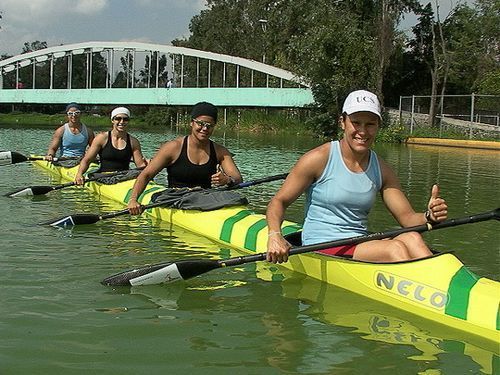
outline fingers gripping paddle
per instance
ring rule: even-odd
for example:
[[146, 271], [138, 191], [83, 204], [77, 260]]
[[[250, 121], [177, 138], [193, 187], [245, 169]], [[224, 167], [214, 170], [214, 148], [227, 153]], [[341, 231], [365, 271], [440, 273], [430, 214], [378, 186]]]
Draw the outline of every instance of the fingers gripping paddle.
[[[30, 196], [43, 195], [55, 190], [59, 190], [68, 187], [76, 185], [74, 181], [63, 184], [52, 186], [33, 186], [24, 188], [5, 194], [5, 196], [12, 197], [26, 196]], [[105, 177], [111, 177], [116, 176], [128, 171], [119, 171], [105, 174]], [[103, 174], [98, 176], [89, 178], [84, 181], [84, 183], [97, 180], [103, 177]], [[143, 167], [141, 168], [137, 168], [134, 170], [141, 170], [145, 168]]]
[[[67, 216], [57, 219], [41, 223], [39, 225], [49, 225], [58, 227], [62, 227], [86, 224], [92, 224], [101, 220], [129, 214], [129, 209], [124, 209], [122, 210], [102, 215], [92, 214], [76, 214]], [[263, 183], [283, 179], [288, 175], [286, 173], [255, 180], [238, 184], [233, 186], [220, 188], [215, 190], [233, 190], [256, 185]], [[143, 210], [161, 206], [166, 204], [160, 201], [148, 204], [143, 206]]]
[[[45, 160], [45, 157], [28, 157], [14, 151], [4, 151], [0, 153], [0, 166], [15, 164], [27, 161]], [[77, 157], [62, 157], [58, 158], [54, 158], [53, 161], [72, 160], [79, 158]]]
[[[147, 285], [172, 282], [178, 280], [186, 280], [218, 268], [234, 266], [257, 261], [261, 261], [266, 259], [266, 253], [260, 253], [256, 254], [232, 258], [225, 260], [212, 260], [206, 259], [177, 261], [172, 263], [161, 263], [131, 270], [119, 273], [106, 278], [100, 283], [110, 286], [124, 286]], [[460, 218], [447, 220], [433, 225], [427, 224], [393, 230], [340, 240], [311, 245], [295, 247], [289, 251], [289, 255], [293, 255], [311, 252], [339, 246], [352, 245], [373, 240], [378, 240], [386, 238], [392, 238], [404, 233], [411, 232], [423, 232], [494, 219], [500, 220], [500, 207], [495, 210], [471, 216]]]

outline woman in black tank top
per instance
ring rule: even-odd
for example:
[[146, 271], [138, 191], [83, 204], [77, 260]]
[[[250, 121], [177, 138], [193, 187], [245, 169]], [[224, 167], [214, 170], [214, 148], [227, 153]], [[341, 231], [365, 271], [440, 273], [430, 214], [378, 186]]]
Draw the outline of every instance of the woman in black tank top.
[[87, 170], [91, 161], [93, 161], [99, 154], [101, 165], [98, 172], [107, 172], [128, 170], [130, 161], [133, 160], [135, 164], [138, 168], [146, 166], [146, 161], [142, 153], [139, 141], [128, 133], [126, 129], [129, 123], [130, 117], [130, 111], [124, 107], [118, 107], [113, 110], [111, 116], [112, 126], [112, 130], [105, 133], [101, 133], [96, 136], [90, 148], [85, 155], [80, 164], [79, 169], [75, 178], [75, 183], [81, 186], [84, 182], [83, 175]]
[[242, 182], [242, 177], [230, 153], [225, 147], [210, 140], [217, 121], [217, 108], [211, 104], [206, 102], [200, 102], [193, 107], [191, 115], [191, 133], [187, 136], [178, 138], [163, 144], [148, 166], [143, 170], [137, 179], [132, 192], [128, 207], [131, 214], [139, 214], [143, 211], [137, 199], [144, 190], [148, 182], [152, 180], [163, 168], [167, 168], [169, 187], [198, 187], [209, 188], [213, 186], [231, 185]]
[[217, 173], [217, 167], [218, 163], [214, 143], [210, 140], [210, 151], [208, 163], [203, 164], [195, 164], [190, 161], [188, 155], [188, 136], [186, 136], [183, 141], [181, 151], [179, 157], [171, 165], [167, 166], [168, 178], [168, 187], [190, 187], [199, 186], [203, 188], [211, 188], [211, 176]]

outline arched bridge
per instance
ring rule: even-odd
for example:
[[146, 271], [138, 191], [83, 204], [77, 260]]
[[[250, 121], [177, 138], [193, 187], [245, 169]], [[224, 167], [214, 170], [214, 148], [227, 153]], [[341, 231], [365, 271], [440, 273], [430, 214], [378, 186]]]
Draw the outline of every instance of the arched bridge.
[[181, 47], [134, 42], [98, 42], [94, 41], [47, 48], [19, 55], [0, 61], [0, 103], [47, 103], [54, 104], [74, 101], [84, 104], [118, 104], [191, 105], [199, 101], [206, 100], [220, 106], [259, 107], [303, 107], [313, 104], [313, 97], [309, 86], [305, 80], [288, 71], [248, 59]]

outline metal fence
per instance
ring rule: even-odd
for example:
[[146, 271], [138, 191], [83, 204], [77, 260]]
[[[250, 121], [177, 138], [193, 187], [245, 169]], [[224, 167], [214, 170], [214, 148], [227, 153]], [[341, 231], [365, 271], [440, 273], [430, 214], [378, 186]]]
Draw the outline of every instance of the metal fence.
[[[475, 132], [485, 132], [498, 134], [500, 131], [500, 95], [481, 95], [472, 93], [471, 95], [438, 95], [434, 97], [437, 123], [441, 132], [445, 128], [452, 127], [467, 133], [471, 139]], [[399, 109], [399, 122], [407, 126], [411, 135], [416, 127], [423, 127], [431, 125], [429, 114], [432, 96], [400, 96]]]

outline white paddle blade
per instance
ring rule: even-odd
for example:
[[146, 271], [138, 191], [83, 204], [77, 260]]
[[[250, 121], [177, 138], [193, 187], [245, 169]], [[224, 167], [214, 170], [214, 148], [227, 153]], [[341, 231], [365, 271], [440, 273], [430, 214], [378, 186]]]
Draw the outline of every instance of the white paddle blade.
[[12, 155], [10, 151], [3, 151], [5, 152], [0, 152], [0, 166], [13, 164], [12, 163]]
[[175, 263], [174, 263], [150, 273], [134, 278], [129, 280], [130, 285], [134, 286], [141, 285], [148, 285], [159, 284], [163, 283], [172, 282], [183, 279]]
[[32, 189], [30, 188], [25, 188], [16, 192], [14, 192], [8, 195], [10, 197], [30, 196], [31, 196], [35, 195], [34, 194]]

